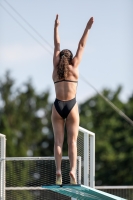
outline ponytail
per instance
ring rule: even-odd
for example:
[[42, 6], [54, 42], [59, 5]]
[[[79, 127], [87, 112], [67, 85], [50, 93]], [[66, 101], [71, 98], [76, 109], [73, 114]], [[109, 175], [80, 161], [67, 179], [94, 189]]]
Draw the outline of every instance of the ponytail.
[[57, 73], [59, 81], [61, 79], [66, 79], [68, 77], [69, 71], [69, 67], [68, 67], [72, 60], [73, 56], [72, 52], [69, 50], [62, 50], [60, 53], [60, 60], [58, 66]]

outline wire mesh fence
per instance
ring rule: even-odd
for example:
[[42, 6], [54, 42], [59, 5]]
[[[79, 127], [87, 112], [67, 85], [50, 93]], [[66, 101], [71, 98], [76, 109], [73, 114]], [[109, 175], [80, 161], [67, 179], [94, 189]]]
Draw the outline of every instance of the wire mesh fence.
[[[77, 143], [77, 153], [81, 158], [81, 184], [84, 184], [86, 178], [87, 179], [88, 177], [88, 184], [90, 187], [90, 175], [89, 177], [90, 171], [90, 136], [88, 136], [87, 141], [88, 139], [88, 144], [89, 144], [87, 149], [84, 150], [84, 134], [81, 132], [79, 132]], [[87, 156], [88, 154], [88, 159], [86, 157], [86, 160], [88, 160], [88, 169], [87, 172], [86, 177], [84, 177], [84, 167], [85, 163], [84, 165], [84, 160], [86, 156], [85, 157], [84, 151], [86, 151]]]
[[112, 194], [118, 196], [122, 198], [124, 198], [128, 200], [133, 200], [133, 186], [96, 186], [95, 188], [102, 191]]
[[79, 127], [79, 132], [77, 142], [77, 152], [78, 154], [81, 158], [81, 184], [83, 184], [87, 186], [89, 186], [93, 188], [95, 187], [95, 134], [81, 127]]
[[[47, 199], [53, 199], [51, 195], [55, 195], [54, 193], [43, 191], [41, 190], [41, 186], [55, 184], [56, 175], [55, 162], [54, 157], [14, 157], [6, 158], [2, 156], [1, 152], [5, 152], [5, 146], [2, 140], [0, 148], [0, 163], [7, 164], [2, 166], [0, 170], [1, 177], [5, 177], [6, 172], [6, 179], [0, 179], [4, 181], [2, 182], [0, 190], [1, 194], [1, 200], [10, 199], [38, 199], [44, 199], [43, 194], [45, 197], [47, 192]], [[94, 133], [89, 132], [89, 131], [79, 127], [80, 130], [77, 142], [77, 150], [78, 154], [77, 161], [77, 171], [76, 175], [78, 184], [85, 184], [92, 187], [94, 186], [94, 168], [95, 158], [94, 154], [95, 152], [95, 148], [94, 139], [95, 141]], [[63, 184], [70, 184], [70, 179], [69, 174], [70, 168], [69, 157], [62, 157], [62, 174]], [[2, 188], [3, 183], [6, 183], [6, 187]], [[65, 195], [59, 199], [66, 199]], [[6, 190], [6, 199], [4, 195], [3, 195]], [[55, 199], [58, 199], [57, 193]], [[91, 161], [93, 157], [93, 162]], [[93, 141], [91, 140], [93, 137]]]
[[56, 192], [50, 190], [42, 189], [44, 190], [38, 189], [39, 190], [33, 189], [35, 190], [28, 189], [30, 190], [6, 190], [6, 199], [9, 200], [9, 199], [12, 200], [25, 200], [23, 199], [28, 200], [45, 200], [43, 199], [48, 200], [71, 200], [71, 198], [66, 196], [67, 195], [60, 194]]
[[[24, 199], [28, 200], [55, 199], [63, 199], [61, 200], [71, 199], [71, 198], [64, 195], [50, 190], [46, 190], [42, 189], [42, 186], [49, 185], [54, 185], [56, 177], [55, 176], [56, 172], [55, 163], [54, 157], [43, 157], [45, 158], [39, 157], [32, 157], [30, 158], [26, 157], [22, 158], [22, 157], [15, 158], [11, 157], [13, 158], [6, 158], [6, 199], [15, 200], [19, 200]], [[69, 184], [70, 182], [69, 173], [70, 167], [69, 158], [67, 157], [63, 157], [62, 160], [62, 172], [63, 184]], [[77, 158], [77, 183], [81, 182], [81, 171], [80, 173], [81, 165], [81, 158], [79, 155]]]
[[[14, 157], [10, 158], [6, 158], [6, 187], [36, 187], [46, 185], [51, 185], [55, 184], [56, 176], [55, 160], [54, 157]], [[69, 175], [70, 167], [69, 158], [67, 157], [63, 157], [62, 160], [62, 174], [63, 184], [68, 184], [70, 183], [70, 179]], [[76, 172], [77, 178], [77, 182], [80, 183], [81, 177], [80, 168], [81, 170], [81, 159], [78, 155], [77, 160], [77, 174]]]

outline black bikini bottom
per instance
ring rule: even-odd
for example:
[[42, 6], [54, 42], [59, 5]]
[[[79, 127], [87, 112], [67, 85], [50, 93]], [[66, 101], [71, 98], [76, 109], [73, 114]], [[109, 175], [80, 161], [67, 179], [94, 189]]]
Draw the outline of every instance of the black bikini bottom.
[[60, 116], [64, 119], [66, 119], [68, 115], [74, 106], [76, 102], [76, 98], [75, 98], [73, 99], [72, 99], [68, 101], [63, 101], [56, 99], [55, 98], [54, 105], [55, 107]]

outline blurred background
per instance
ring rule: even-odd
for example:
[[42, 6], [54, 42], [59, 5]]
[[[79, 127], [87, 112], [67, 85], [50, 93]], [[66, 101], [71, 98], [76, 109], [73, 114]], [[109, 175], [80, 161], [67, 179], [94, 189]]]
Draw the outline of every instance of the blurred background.
[[[75, 54], [77, 49], [78, 44], [86, 25], [90, 17], [94, 16], [94, 23], [91, 29], [79, 70], [82, 75], [80, 77], [77, 92], [77, 101], [79, 105], [80, 115], [80, 126], [90, 130], [96, 134], [96, 185], [133, 185], [133, 169], [132, 165], [133, 161], [133, 139], [132, 134], [133, 130], [133, 126], [123, 118], [98, 95], [94, 87], [126, 114], [129, 118], [133, 120], [133, 59], [132, 55], [133, 49], [133, 42], [132, 38], [133, 32], [133, 14], [132, 10], [133, 6], [133, 1], [118, 0], [116, 1], [107, 0], [99, 1], [93, 0], [75, 1], [77, 0], [63, 2], [59, 0], [55, 1], [31, 0], [26, 1], [18, 0], [19, 1], [0, 0], [0, 98], [0, 132], [6, 135], [7, 139], [7, 156], [53, 156], [53, 132], [51, 124], [51, 109], [55, 96], [54, 85], [52, 81], [52, 75], [53, 65], [52, 61], [53, 49], [53, 31], [56, 14], [59, 14], [60, 25], [59, 30], [61, 42], [61, 49], [68, 48]], [[67, 135], [65, 135], [64, 150], [64, 155], [67, 155]], [[87, 84], [83, 79], [83, 76], [91, 85]]]

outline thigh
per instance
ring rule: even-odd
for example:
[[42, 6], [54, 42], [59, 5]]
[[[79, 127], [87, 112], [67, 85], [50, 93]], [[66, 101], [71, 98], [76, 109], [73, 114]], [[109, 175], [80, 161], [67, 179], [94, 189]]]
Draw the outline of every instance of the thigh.
[[54, 139], [56, 143], [63, 143], [64, 137], [64, 119], [60, 116], [56, 110], [55, 106], [53, 105], [52, 109], [52, 113], [51, 117], [52, 123], [54, 134]]
[[67, 134], [68, 144], [70, 143], [68, 142], [75, 141], [77, 140], [79, 125], [79, 114], [78, 107], [77, 103], [76, 103], [70, 112], [66, 120], [66, 124]]

